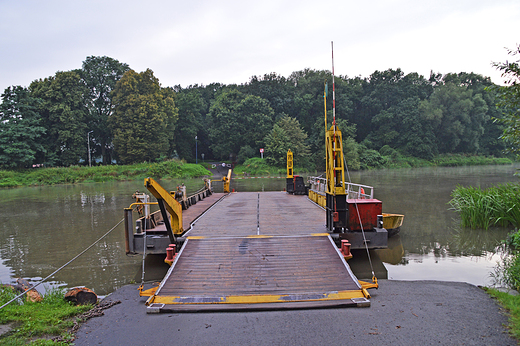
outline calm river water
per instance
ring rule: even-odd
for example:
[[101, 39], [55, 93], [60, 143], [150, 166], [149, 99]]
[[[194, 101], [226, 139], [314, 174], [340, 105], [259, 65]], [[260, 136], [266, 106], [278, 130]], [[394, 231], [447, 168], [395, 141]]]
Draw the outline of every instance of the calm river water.
[[[372, 251], [371, 257], [377, 277], [400, 280], [434, 280], [463, 281], [478, 285], [491, 285], [490, 273], [501, 255], [497, 243], [505, 237], [510, 229], [470, 230], [458, 228], [458, 215], [449, 209], [450, 192], [458, 185], [487, 187], [493, 184], [518, 181], [513, 175], [519, 166], [510, 166], [496, 166], [387, 170], [351, 173], [352, 182], [375, 186], [375, 197], [383, 202], [383, 212], [405, 214], [405, 220], [399, 236], [391, 238], [389, 249]], [[137, 190], [145, 190], [141, 181], [7, 189], [0, 190], [0, 282], [9, 283], [19, 276], [35, 282], [56, 270], [98, 239], [122, 219], [123, 209], [134, 201], [130, 196]], [[130, 282], [141, 282], [142, 256], [125, 256], [124, 231], [122, 223], [113, 232], [46, 283], [43, 289], [53, 286], [87, 286], [100, 295], [105, 295]], [[244, 179], [232, 181], [231, 187], [239, 191], [282, 190], [286, 179]], [[168, 268], [160, 258], [146, 258], [145, 281], [160, 280]], [[370, 277], [367, 254], [357, 251], [349, 262], [359, 279]], [[192, 191], [203, 182], [199, 179], [183, 181]], [[163, 186], [172, 189], [182, 181], [164, 181]], [[215, 183], [215, 190], [221, 189], [220, 183]]]

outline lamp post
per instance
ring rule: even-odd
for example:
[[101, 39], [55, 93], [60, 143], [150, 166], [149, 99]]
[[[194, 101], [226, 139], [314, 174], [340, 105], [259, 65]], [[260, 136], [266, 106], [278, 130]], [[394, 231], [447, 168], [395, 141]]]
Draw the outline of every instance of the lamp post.
[[196, 148], [196, 164], [198, 164], [198, 155], [197, 140], [197, 136], [195, 136]]
[[89, 167], [91, 167], [91, 159], [90, 142], [89, 136], [93, 131], [93, 130], [89, 132], [88, 132], [87, 136], [88, 148], [88, 153]]

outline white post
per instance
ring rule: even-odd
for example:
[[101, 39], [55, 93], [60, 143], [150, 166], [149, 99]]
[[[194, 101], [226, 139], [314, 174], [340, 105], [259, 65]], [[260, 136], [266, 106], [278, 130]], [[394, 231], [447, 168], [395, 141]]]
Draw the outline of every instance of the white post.
[[90, 145], [90, 141], [89, 137], [90, 133], [94, 132], [93, 131], [89, 131], [91, 132], [88, 132], [87, 138], [88, 146], [88, 153], [89, 167], [91, 167], [91, 156]]

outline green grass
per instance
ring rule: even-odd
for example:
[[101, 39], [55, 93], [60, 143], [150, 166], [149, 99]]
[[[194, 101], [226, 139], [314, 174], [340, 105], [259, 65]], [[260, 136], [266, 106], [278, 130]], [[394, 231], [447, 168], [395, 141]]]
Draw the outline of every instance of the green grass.
[[[431, 160], [427, 160], [414, 157], [406, 156], [399, 154], [390, 155], [382, 156], [384, 159], [381, 167], [388, 168], [405, 168], [428, 167], [432, 166], [445, 167], [467, 166], [484, 165], [504, 165], [511, 164], [514, 162], [508, 158], [498, 158], [490, 156], [481, 156], [461, 154], [445, 154], [437, 156]], [[368, 169], [375, 168], [368, 165]]]
[[507, 183], [501, 184], [485, 189], [478, 187], [466, 187], [458, 186], [451, 194], [452, 200], [449, 202], [453, 210], [460, 214], [462, 227], [477, 228], [482, 228], [487, 230], [490, 226], [507, 226], [520, 227], [520, 184]]
[[145, 163], [130, 165], [115, 165], [88, 167], [84, 166], [77, 166], [53, 168], [49, 168], [27, 169], [14, 171], [0, 170], [0, 187], [10, 187], [44, 185], [69, 184], [114, 181], [137, 180], [148, 177], [158, 178], [178, 178], [197, 177], [212, 174], [201, 165], [190, 164], [177, 160], [170, 160], [156, 163]]
[[514, 296], [505, 292], [501, 292], [495, 289], [488, 289], [487, 292], [498, 300], [501, 306], [508, 310], [510, 315], [509, 318], [509, 330], [513, 337], [515, 337], [517, 340], [520, 339], [520, 296]]
[[[0, 337], [0, 345], [68, 345], [73, 341], [73, 337], [69, 332], [75, 321], [75, 317], [93, 307], [89, 305], [81, 306], [75, 306], [64, 300], [64, 293], [60, 290], [52, 290], [43, 295], [43, 301], [34, 303], [18, 301], [11, 304], [0, 310], [0, 323], [4, 324], [11, 323], [13, 327], [11, 331], [5, 334]], [[15, 293], [10, 287], [0, 287], [0, 304], [2, 305], [14, 297]], [[55, 342], [50, 339], [57, 336], [61, 336], [63, 340], [66, 340], [70, 342]]]

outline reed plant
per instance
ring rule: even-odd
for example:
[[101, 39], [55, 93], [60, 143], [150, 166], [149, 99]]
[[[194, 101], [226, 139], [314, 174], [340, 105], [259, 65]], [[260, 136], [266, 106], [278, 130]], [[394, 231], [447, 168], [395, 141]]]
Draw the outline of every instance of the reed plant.
[[501, 305], [508, 310], [510, 316], [509, 323], [510, 332], [516, 339], [520, 339], [520, 296], [510, 291], [506, 292], [502, 288], [511, 289], [517, 292], [520, 291], [520, 231], [517, 229], [509, 234], [506, 240], [501, 242], [502, 251], [501, 260], [497, 262], [493, 271], [490, 275], [493, 280], [493, 287], [502, 287], [500, 289], [492, 288], [486, 290], [489, 294], [498, 299]]
[[479, 187], [469, 187], [457, 186], [451, 195], [452, 199], [449, 203], [452, 209], [460, 214], [462, 227], [477, 228], [482, 228], [487, 230], [490, 226], [498, 226], [505, 227], [509, 226], [520, 227], [520, 184], [508, 183], [494, 186], [487, 189], [482, 189]]

